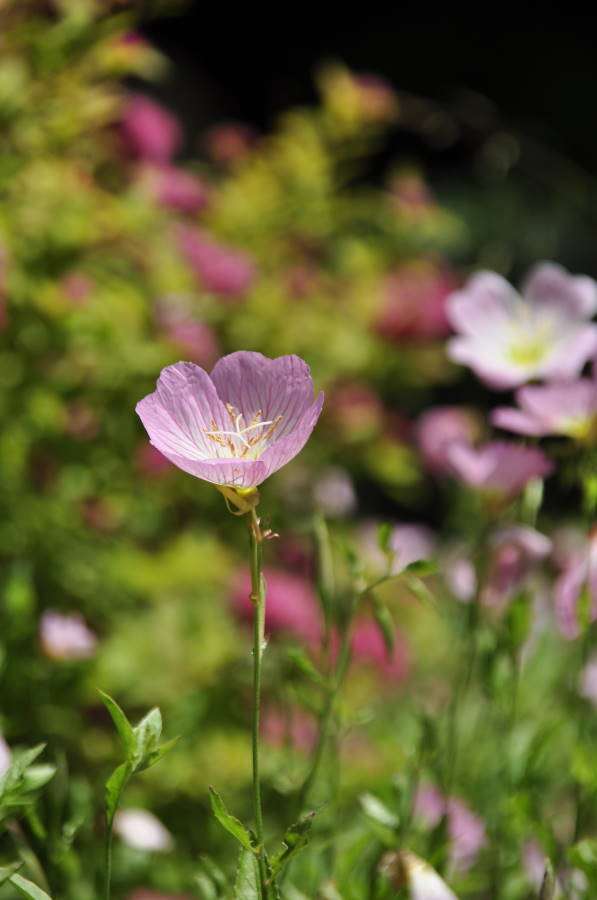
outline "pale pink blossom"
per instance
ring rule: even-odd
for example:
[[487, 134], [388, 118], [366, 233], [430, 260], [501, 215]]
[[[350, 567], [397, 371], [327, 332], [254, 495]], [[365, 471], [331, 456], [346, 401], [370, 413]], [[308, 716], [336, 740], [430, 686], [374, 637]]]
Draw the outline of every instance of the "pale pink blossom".
[[597, 620], [597, 530], [593, 530], [586, 541], [582, 552], [573, 554], [562, 572], [556, 580], [554, 588], [554, 598], [556, 622], [562, 635], [571, 640], [579, 636], [584, 618], [589, 623]]
[[448, 588], [454, 597], [461, 602], [466, 603], [470, 602], [475, 595], [477, 586], [477, 577], [474, 564], [462, 548], [448, 550], [443, 556], [441, 563], [441, 569]]
[[220, 355], [219, 343], [215, 333], [211, 327], [197, 318], [192, 311], [191, 304], [183, 297], [176, 295], [168, 295], [156, 304], [155, 315], [157, 325], [163, 332], [165, 337], [172, 343], [192, 361], [204, 367], [211, 367]]
[[407, 264], [387, 278], [384, 287], [384, 302], [375, 326], [378, 333], [384, 337], [394, 340], [411, 339], [428, 339], [445, 336], [450, 331], [446, 311], [446, 301], [457, 285], [451, 273], [428, 264]]
[[540, 449], [506, 442], [488, 442], [476, 448], [459, 443], [453, 444], [448, 448], [447, 453], [452, 473], [466, 484], [484, 493], [507, 499], [515, 497], [531, 479], [546, 478], [553, 471], [553, 465]]
[[307, 755], [313, 750], [317, 739], [317, 723], [313, 717], [300, 708], [291, 706], [284, 709], [272, 706], [267, 706], [261, 715], [261, 731], [264, 738], [270, 745], [281, 748], [287, 746]]
[[144, 809], [129, 808], [118, 811], [114, 821], [114, 830], [120, 837], [125, 844], [134, 849], [149, 852], [167, 852], [173, 848], [173, 840], [171, 834], [154, 814]]
[[136, 408], [154, 446], [183, 471], [216, 485], [243, 488], [255, 487], [297, 455], [307, 442], [319, 417], [323, 403], [323, 393], [315, 399], [310, 371], [305, 362], [296, 356], [285, 356], [271, 360], [259, 353], [240, 351], [221, 358], [209, 375], [201, 368], [191, 363], [178, 363], [163, 370], [159, 378], [156, 391], [139, 402]]
[[580, 440], [597, 440], [597, 378], [583, 378], [576, 380], [522, 388], [517, 391], [516, 398], [519, 408], [503, 407], [495, 409], [492, 415], [492, 423], [504, 429], [521, 434], [540, 437], [548, 435], [564, 435]]
[[353, 663], [370, 666], [382, 675], [387, 682], [394, 684], [405, 679], [410, 667], [410, 657], [408, 645], [402, 634], [398, 631], [394, 631], [394, 649], [389, 653], [378, 625], [370, 619], [364, 619], [357, 622], [351, 641], [351, 648]]
[[457, 335], [448, 342], [448, 353], [454, 361], [468, 366], [491, 387], [498, 389], [513, 388], [535, 379], [561, 380], [574, 378], [597, 351], [597, 326], [588, 322], [597, 309], [597, 286], [593, 279], [583, 276], [571, 276], [560, 266], [550, 263], [542, 263], [532, 270], [519, 295], [503, 277], [491, 272], [481, 272], [473, 276], [461, 291], [454, 293], [447, 301], [448, 318]]
[[43, 651], [48, 657], [58, 660], [82, 660], [92, 657], [95, 653], [97, 645], [97, 636], [90, 629], [82, 616], [78, 613], [64, 614], [52, 610], [48, 610], [43, 613], [40, 621], [39, 632], [40, 640]]
[[453, 868], [462, 871], [468, 870], [474, 863], [480, 851], [488, 843], [484, 822], [460, 799], [456, 797], [446, 798], [434, 785], [421, 785], [416, 792], [414, 803], [414, 814], [430, 829], [435, 828], [443, 818], [447, 817], [448, 835], [450, 846], [450, 861]]
[[145, 165], [142, 169], [140, 175], [141, 184], [146, 186], [147, 190], [157, 203], [164, 207], [183, 213], [195, 214], [204, 210], [209, 203], [210, 190], [207, 184], [199, 177], [183, 169], [170, 165]]
[[479, 424], [473, 412], [463, 407], [451, 406], [433, 407], [425, 413], [417, 421], [416, 434], [417, 442], [426, 466], [432, 471], [439, 474], [444, 474], [451, 471], [451, 465], [448, 455], [449, 448], [455, 444], [462, 444], [471, 445], [478, 438], [480, 431]]
[[550, 554], [552, 547], [551, 540], [536, 530], [526, 526], [516, 525], [500, 529], [491, 536], [490, 543], [490, 558], [487, 579], [481, 594], [481, 600], [486, 606], [502, 609], [522, 587], [527, 577], [539, 561], [543, 560]]
[[353, 481], [347, 471], [339, 467], [329, 467], [318, 476], [313, 485], [313, 497], [316, 506], [324, 515], [333, 518], [341, 518], [349, 515], [356, 509], [357, 501]]
[[[416, 523], [399, 523], [392, 526], [388, 544], [388, 549], [390, 556], [389, 575], [398, 575], [414, 562], [430, 559], [434, 554], [436, 546], [436, 539], [431, 529], [424, 525]], [[386, 556], [379, 545], [379, 524], [373, 521], [368, 521], [360, 528], [360, 548], [367, 566], [371, 571], [372, 577], [378, 577], [384, 574], [388, 568], [388, 561]]]
[[0, 733], [0, 778], [7, 771], [11, 764], [12, 755], [8, 745]]

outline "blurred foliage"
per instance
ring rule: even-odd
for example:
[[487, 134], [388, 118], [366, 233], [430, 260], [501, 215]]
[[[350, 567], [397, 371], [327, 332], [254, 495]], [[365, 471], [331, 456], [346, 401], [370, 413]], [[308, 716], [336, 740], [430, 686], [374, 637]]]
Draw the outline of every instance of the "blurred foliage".
[[[208, 899], [226, 895], [221, 870], [234, 871], [235, 848], [210, 817], [207, 784], [218, 783], [239, 814], [249, 817], [249, 635], [232, 614], [229, 599], [236, 571], [245, 566], [244, 530], [225, 511], [218, 493], [171, 467], [149, 449], [133, 405], [152, 388], [160, 368], [183, 357], [209, 368], [218, 355], [241, 348], [303, 355], [327, 397], [323, 418], [304, 454], [263, 489], [263, 511], [282, 538], [267, 547], [269, 562], [310, 577], [315, 569], [309, 526], [324, 475], [340, 471], [355, 485], [357, 512], [335, 522], [333, 555], [340, 571], [336, 602], [349, 583], [346, 544], [358, 541], [361, 517], [426, 519], [454, 543], [470, 541], [486, 527], [470, 495], [438, 487], [424, 474], [414, 440], [413, 418], [455, 383], [458, 373], [445, 359], [442, 299], [463, 277], [456, 264], [513, 259], [496, 251], [494, 229], [505, 232], [490, 208], [477, 223], [478, 200], [456, 197], [451, 211], [437, 203], [419, 171], [397, 159], [384, 185], [366, 178], [389, 129], [408, 124], [408, 108], [386, 85], [333, 66], [319, 74], [320, 105], [287, 112], [268, 136], [255, 136], [234, 125], [211, 135], [200, 158], [180, 164], [144, 159], [125, 141], [131, 79], [155, 79], [167, 72], [167, 62], [134, 32], [144, 3], [4, 1], [0, 6], [0, 729], [11, 748], [47, 741], [46, 764], [27, 769], [37, 787], [56, 768], [39, 801], [21, 808], [26, 751], [17, 757], [21, 779], [11, 791], [11, 826], [0, 835], [1, 863], [19, 858], [36, 882], [41, 868], [55, 899], [96, 899], [101, 869], [101, 784], [115, 764], [116, 742], [96, 688], [112, 692], [132, 717], [159, 702], [169, 735], [181, 738], [165, 761], [129, 785], [126, 802], [151, 809], [175, 836], [175, 848], [159, 856], [116, 842], [115, 898], [140, 887]], [[389, 685], [373, 666], [352, 667], [340, 704], [335, 742], [313, 796], [320, 809], [307, 852], [291, 863], [286, 897], [392, 897], [379, 872], [384, 853], [405, 845], [446, 873], [461, 897], [521, 900], [536, 895], [521, 863], [525, 843], [536, 840], [557, 866], [583, 872], [590, 892], [597, 890], [595, 723], [575, 686], [593, 637], [567, 645], [549, 629], [518, 668], [530, 600], [523, 598], [503, 621], [471, 624], [470, 607], [451, 597], [442, 579], [428, 572], [380, 587], [373, 611], [385, 635], [393, 622], [408, 639], [411, 671], [406, 684]], [[464, 799], [484, 820], [489, 840], [471, 870], [454, 870], [447, 859], [446, 816], [430, 831], [411, 817], [414, 786], [423, 778]], [[308, 659], [298, 666], [285, 639], [274, 638], [265, 661], [266, 704], [314, 717], [322, 698]], [[268, 829], [284, 828], [309, 761], [287, 736], [264, 754]], [[75, 659], [48, 651], [40, 624], [45, 611], [81, 614], [100, 640], [93, 658]], [[206, 200], [169, 200], [155, 185], [174, 170], [190, 175]], [[587, 459], [563, 459], [572, 481]], [[499, 208], [520, 206], [500, 189]], [[461, 393], [473, 402], [481, 392], [469, 383]], [[463, 690], [469, 663], [478, 677]], [[14, 897], [7, 881], [0, 897]]]

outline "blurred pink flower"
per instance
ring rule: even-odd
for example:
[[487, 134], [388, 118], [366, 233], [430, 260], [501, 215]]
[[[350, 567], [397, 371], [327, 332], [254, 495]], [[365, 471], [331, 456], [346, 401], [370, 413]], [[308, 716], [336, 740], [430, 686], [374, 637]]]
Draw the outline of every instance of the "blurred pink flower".
[[521, 434], [540, 437], [548, 435], [564, 435], [581, 440], [592, 439], [597, 440], [597, 378], [584, 378], [572, 381], [525, 387], [517, 391], [516, 399], [520, 408], [500, 407], [494, 410], [491, 419], [496, 426]]
[[246, 158], [256, 142], [256, 133], [252, 128], [243, 123], [229, 122], [212, 127], [208, 132], [205, 141], [207, 152], [214, 161], [223, 165], [228, 165], [236, 163]]
[[294, 749], [306, 754], [312, 751], [316, 743], [318, 730], [316, 722], [313, 717], [297, 707], [281, 708], [270, 706], [263, 711], [261, 719], [261, 729], [264, 739], [274, 747], [283, 747], [288, 745]]
[[517, 495], [531, 479], [546, 478], [553, 470], [553, 465], [540, 449], [516, 444], [496, 441], [487, 443], [477, 448], [458, 443], [450, 446], [447, 451], [452, 473], [466, 484], [484, 493], [506, 499], [510, 499]]
[[540, 889], [543, 881], [546, 865], [546, 855], [543, 851], [539, 842], [535, 839], [530, 839], [524, 843], [522, 854], [523, 866], [530, 885], [536, 890]]
[[178, 232], [178, 239], [181, 252], [190, 267], [197, 276], [203, 288], [208, 291], [225, 298], [239, 298], [246, 294], [253, 285], [256, 275], [255, 264], [248, 254], [243, 251], [219, 244], [200, 229], [188, 227], [181, 227]]
[[473, 276], [461, 291], [452, 294], [447, 303], [449, 321], [459, 336], [450, 339], [447, 352], [454, 361], [468, 366], [491, 387], [498, 389], [516, 387], [534, 379], [562, 380], [575, 377], [597, 350], [597, 326], [588, 322], [597, 308], [597, 284], [591, 278], [570, 275], [561, 267], [551, 263], [542, 263], [531, 272], [520, 295], [499, 275], [489, 272], [481, 272]]
[[188, 473], [216, 485], [238, 487], [255, 487], [295, 457], [307, 442], [319, 417], [323, 403], [323, 393], [314, 399], [313, 383], [308, 365], [296, 355], [283, 356], [272, 360], [259, 353], [240, 351], [221, 357], [209, 376], [202, 368], [191, 363], [178, 363], [163, 370], [158, 380], [156, 391], [138, 402], [136, 410], [148, 433], [152, 444], [179, 468]]
[[155, 815], [145, 809], [129, 808], [118, 811], [114, 821], [114, 831], [118, 834], [125, 844], [134, 849], [149, 852], [167, 852], [173, 848], [173, 840], [170, 833]]
[[370, 437], [382, 428], [384, 416], [383, 406], [379, 397], [368, 385], [355, 382], [349, 382], [334, 387], [328, 401], [327, 408], [327, 414], [334, 427], [340, 429], [340, 437], [352, 441], [363, 440]]
[[[398, 575], [413, 562], [429, 559], [434, 555], [436, 544], [436, 539], [431, 529], [424, 525], [413, 523], [399, 523], [392, 527], [389, 542], [389, 549], [393, 555], [390, 570], [391, 574]], [[387, 559], [380, 547], [378, 537], [379, 523], [370, 521], [364, 523], [360, 530], [360, 548], [366, 561], [376, 575], [381, 575], [387, 570]]]
[[92, 280], [85, 274], [78, 272], [72, 272], [63, 278], [60, 285], [65, 295], [71, 302], [74, 306], [84, 306], [90, 294], [92, 293], [94, 285]]
[[[266, 568], [265, 576], [267, 595], [265, 628], [268, 634], [282, 633], [293, 636], [314, 647], [319, 645], [322, 634], [322, 618], [318, 601], [310, 581], [304, 578], [280, 569]], [[250, 572], [246, 571], [236, 577], [232, 585], [231, 600], [233, 610], [239, 618], [252, 623], [255, 608], [250, 600], [251, 588]]]
[[447, 816], [448, 835], [450, 843], [450, 860], [452, 866], [460, 871], [466, 871], [473, 865], [479, 852], [488, 843], [484, 822], [460, 799], [455, 797], [445, 798], [437, 788], [431, 785], [422, 785], [416, 792], [414, 803], [414, 813], [428, 828], [433, 829], [438, 825], [443, 817]]
[[446, 300], [456, 287], [456, 280], [452, 274], [429, 264], [414, 263], [406, 265], [388, 277], [385, 283], [385, 300], [375, 326], [378, 333], [384, 337], [393, 340], [410, 339], [428, 339], [445, 336], [450, 330], [446, 313]]
[[183, 298], [169, 296], [156, 304], [155, 313], [156, 322], [163, 332], [166, 338], [172, 343], [192, 361], [206, 368], [211, 368], [216, 361], [220, 354], [220, 347], [215, 333], [211, 327], [195, 318]]
[[144, 442], [138, 446], [135, 452], [135, 464], [138, 471], [143, 475], [150, 478], [159, 478], [165, 474], [173, 468], [173, 464], [158, 450], [153, 446]]
[[182, 141], [182, 133], [181, 128], [175, 116], [158, 103], [146, 96], [134, 93], [129, 99], [123, 111], [121, 125], [121, 131], [127, 149], [137, 158], [156, 163], [167, 163], [180, 148]]
[[143, 167], [140, 175], [141, 183], [146, 185], [150, 193], [160, 205], [184, 213], [195, 214], [205, 209], [209, 201], [210, 190], [207, 184], [198, 177], [183, 169], [170, 165], [147, 165]]
[[456, 599], [462, 602], [470, 602], [475, 595], [477, 584], [477, 578], [475, 568], [469, 557], [460, 550], [448, 552], [443, 556], [441, 567], [447, 585], [450, 591]]
[[410, 667], [409, 650], [407, 642], [400, 632], [396, 631], [394, 635], [394, 651], [389, 655], [386, 646], [379, 628], [373, 620], [363, 619], [356, 623], [351, 643], [352, 659], [354, 663], [368, 665], [378, 671], [388, 683], [394, 684], [405, 679]]
[[80, 660], [89, 658], [94, 655], [97, 644], [97, 637], [89, 628], [81, 615], [76, 613], [67, 615], [47, 609], [43, 614], [40, 621], [39, 632], [40, 640], [43, 651], [49, 658], [59, 660]]
[[512, 599], [514, 593], [521, 588], [524, 580], [537, 562], [547, 557], [551, 552], [552, 544], [549, 538], [532, 528], [518, 525], [504, 528], [496, 532], [490, 540], [491, 553], [487, 580], [481, 594], [481, 600], [486, 606], [501, 609]]
[[358, 93], [363, 118], [367, 121], [384, 123], [394, 121], [398, 111], [398, 101], [397, 96], [391, 84], [384, 78], [374, 73], [358, 73], [351, 76]]
[[579, 694], [583, 697], [591, 702], [593, 706], [597, 707], [597, 655], [593, 655], [586, 664], [581, 673], [579, 681]]
[[[573, 555], [563, 571], [556, 580], [554, 588], [554, 598], [556, 622], [561, 633], [566, 638], [572, 640], [581, 634], [581, 622], [578, 614], [585, 615], [589, 622], [597, 621], [597, 529], [594, 528], [585, 544], [583, 552]], [[587, 602], [585, 611], [582, 610], [585, 595]]]
[[7, 771], [11, 764], [11, 759], [12, 757], [10, 749], [8, 745], [0, 733], [0, 777]]
[[451, 471], [451, 464], [448, 457], [448, 450], [453, 444], [462, 443], [469, 445], [474, 443], [480, 432], [479, 424], [473, 412], [462, 407], [452, 406], [433, 407], [419, 418], [416, 429], [417, 442], [427, 467], [432, 471], [438, 473], [447, 473]]

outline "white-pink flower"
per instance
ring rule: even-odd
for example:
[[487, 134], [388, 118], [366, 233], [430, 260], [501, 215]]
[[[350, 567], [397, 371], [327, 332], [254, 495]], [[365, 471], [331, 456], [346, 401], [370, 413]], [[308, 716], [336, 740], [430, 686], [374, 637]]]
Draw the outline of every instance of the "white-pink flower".
[[574, 380], [537, 386], [527, 386], [517, 391], [516, 398], [519, 408], [501, 407], [495, 409], [491, 417], [493, 424], [504, 429], [521, 434], [540, 437], [548, 435], [564, 435], [580, 440], [597, 440], [597, 378], [582, 378]]
[[569, 275], [561, 266], [551, 263], [542, 263], [533, 269], [519, 293], [500, 275], [490, 272], [481, 272], [473, 276], [461, 291], [453, 293], [447, 300], [448, 318], [457, 335], [448, 342], [448, 352], [451, 359], [469, 367], [489, 386], [496, 389], [509, 389], [536, 379], [563, 380], [574, 378], [597, 351], [597, 325], [588, 322], [597, 309], [597, 283], [589, 277]]
[[114, 830], [129, 847], [147, 852], [165, 852], [171, 849], [173, 845], [173, 840], [170, 833], [154, 814], [144, 809], [128, 808], [120, 811], [115, 815]]
[[81, 615], [77, 613], [66, 615], [49, 609], [41, 617], [39, 631], [41, 645], [45, 654], [52, 659], [71, 660], [79, 660], [91, 657], [95, 652], [97, 644], [97, 637], [89, 628]]
[[506, 442], [488, 442], [477, 448], [463, 444], [453, 444], [447, 450], [452, 473], [466, 484], [484, 493], [509, 499], [517, 495], [529, 481], [535, 478], [543, 478], [552, 473], [553, 465], [540, 449]]

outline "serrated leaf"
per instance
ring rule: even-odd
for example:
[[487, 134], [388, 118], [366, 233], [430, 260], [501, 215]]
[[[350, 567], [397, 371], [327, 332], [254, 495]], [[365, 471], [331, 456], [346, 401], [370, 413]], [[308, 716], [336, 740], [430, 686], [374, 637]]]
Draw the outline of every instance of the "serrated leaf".
[[234, 886], [233, 900], [262, 900], [262, 894], [260, 886], [258, 865], [254, 854], [246, 849], [242, 849], [240, 853]]
[[211, 806], [213, 814], [223, 827], [227, 831], [247, 850], [253, 852], [253, 848], [250, 834], [248, 830], [241, 821], [229, 813], [220, 795], [210, 786], [209, 790]]
[[16, 862], [8, 866], [0, 867], [0, 886], [8, 881], [15, 873], [19, 871], [23, 864], [22, 862]]
[[9, 882], [24, 896], [30, 898], [30, 900], [53, 900], [46, 892], [30, 881], [17, 874], [15, 874], [10, 877]]
[[272, 857], [270, 865], [273, 874], [275, 875], [297, 854], [308, 845], [309, 835], [316, 812], [312, 810], [287, 829], [282, 840], [283, 848], [279, 853]]
[[123, 711], [113, 698], [105, 692], [98, 690], [104, 704], [109, 712], [123, 745], [127, 757], [131, 757], [135, 751], [136, 743], [133, 727]]
[[111, 825], [118, 807], [123, 790], [131, 776], [132, 772], [130, 764], [128, 762], [120, 765], [111, 775], [105, 785], [105, 794], [106, 814], [109, 825]]
[[364, 793], [359, 799], [362, 808], [365, 814], [371, 819], [377, 823], [391, 829], [397, 828], [399, 824], [399, 819], [379, 798], [369, 793]]

